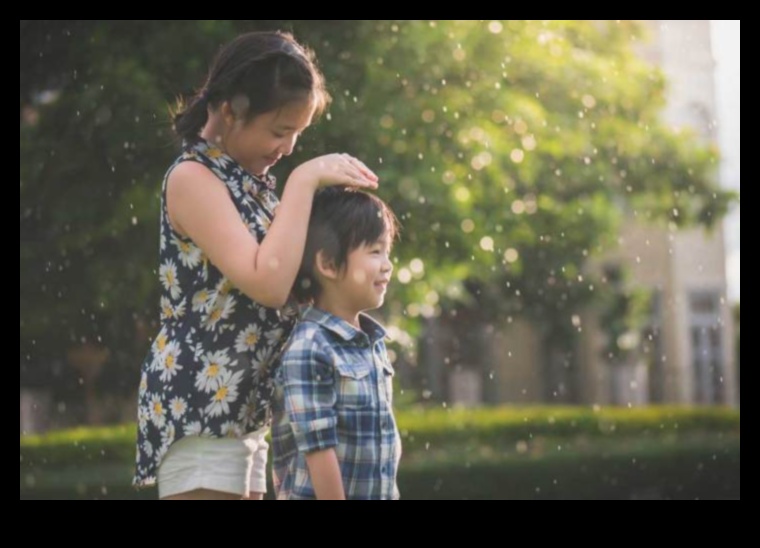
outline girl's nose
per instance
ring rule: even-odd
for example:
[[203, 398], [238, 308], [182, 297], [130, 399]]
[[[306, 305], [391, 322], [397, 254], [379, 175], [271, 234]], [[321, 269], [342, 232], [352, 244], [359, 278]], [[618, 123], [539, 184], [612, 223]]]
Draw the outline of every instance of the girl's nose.
[[280, 154], [283, 156], [289, 156], [293, 152], [297, 139], [297, 135], [295, 134], [285, 142], [280, 148]]

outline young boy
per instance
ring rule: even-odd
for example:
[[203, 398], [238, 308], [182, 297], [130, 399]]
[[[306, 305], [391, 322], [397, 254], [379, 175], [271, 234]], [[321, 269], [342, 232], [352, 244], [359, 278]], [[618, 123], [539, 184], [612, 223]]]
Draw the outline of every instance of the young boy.
[[276, 389], [272, 407], [274, 415], [272, 432], [274, 485], [277, 499], [397, 499], [396, 474], [401, 451], [400, 438], [392, 410], [392, 378], [394, 371], [387, 357], [383, 327], [363, 312], [381, 307], [393, 268], [389, 253], [397, 231], [396, 219], [386, 204], [376, 197], [360, 191], [329, 187], [315, 196], [304, 257], [294, 291], [300, 302], [309, 303], [293, 333], [289, 347], [283, 355], [275, 377]]

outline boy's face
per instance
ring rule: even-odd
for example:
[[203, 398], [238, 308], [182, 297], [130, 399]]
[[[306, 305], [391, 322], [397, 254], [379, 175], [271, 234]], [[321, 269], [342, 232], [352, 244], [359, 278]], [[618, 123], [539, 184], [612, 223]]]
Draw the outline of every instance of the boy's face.
[[378, 308], [383, 304], [385, 295], [393, 270], [393, 265], [389, 258], [391, 243], [388, 237], [385, 235], [372, 244], [365, 244], [349, 253], [344, 271], [336, 283], [338, 293], [347, 306], [358, 312]]

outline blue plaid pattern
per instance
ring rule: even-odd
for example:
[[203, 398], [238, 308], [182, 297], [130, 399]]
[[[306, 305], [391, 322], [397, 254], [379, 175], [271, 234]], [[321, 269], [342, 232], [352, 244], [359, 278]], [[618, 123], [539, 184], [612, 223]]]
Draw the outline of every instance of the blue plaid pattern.
[[272, 434], [274, 485], [277, 499], [316, 499], [305, 457], [307, 453], [330, 448], [335, 449], [340, 465], [346, 497], [350, 499], [398, 499], [396, 476], [401, 450], [400, 437], [392, 409], [392, 378], [395, 372], [388, 359], [384, 341], [386, 330], [368, 315], [360, 315], [361, 330], [327, 312], [312, 307], [307, 309], [293, 333], [290, 346], [282, 356], [275, 377], [275, 395], [272, 403], [273, 421]]

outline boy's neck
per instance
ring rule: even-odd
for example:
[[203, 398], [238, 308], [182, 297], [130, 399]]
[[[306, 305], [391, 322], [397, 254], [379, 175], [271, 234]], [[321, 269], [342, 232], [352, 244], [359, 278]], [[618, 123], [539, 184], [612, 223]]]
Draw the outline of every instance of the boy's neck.
[[332, 299], [323, 294], [315, 302], [315, 307], [332, 314], [346, 321], [357, 329], [361, 330], [361, 326], [359, 320], [359, 314], [361, 311], [352, 310], [351, 307], [345, 306], [336, 299]]

